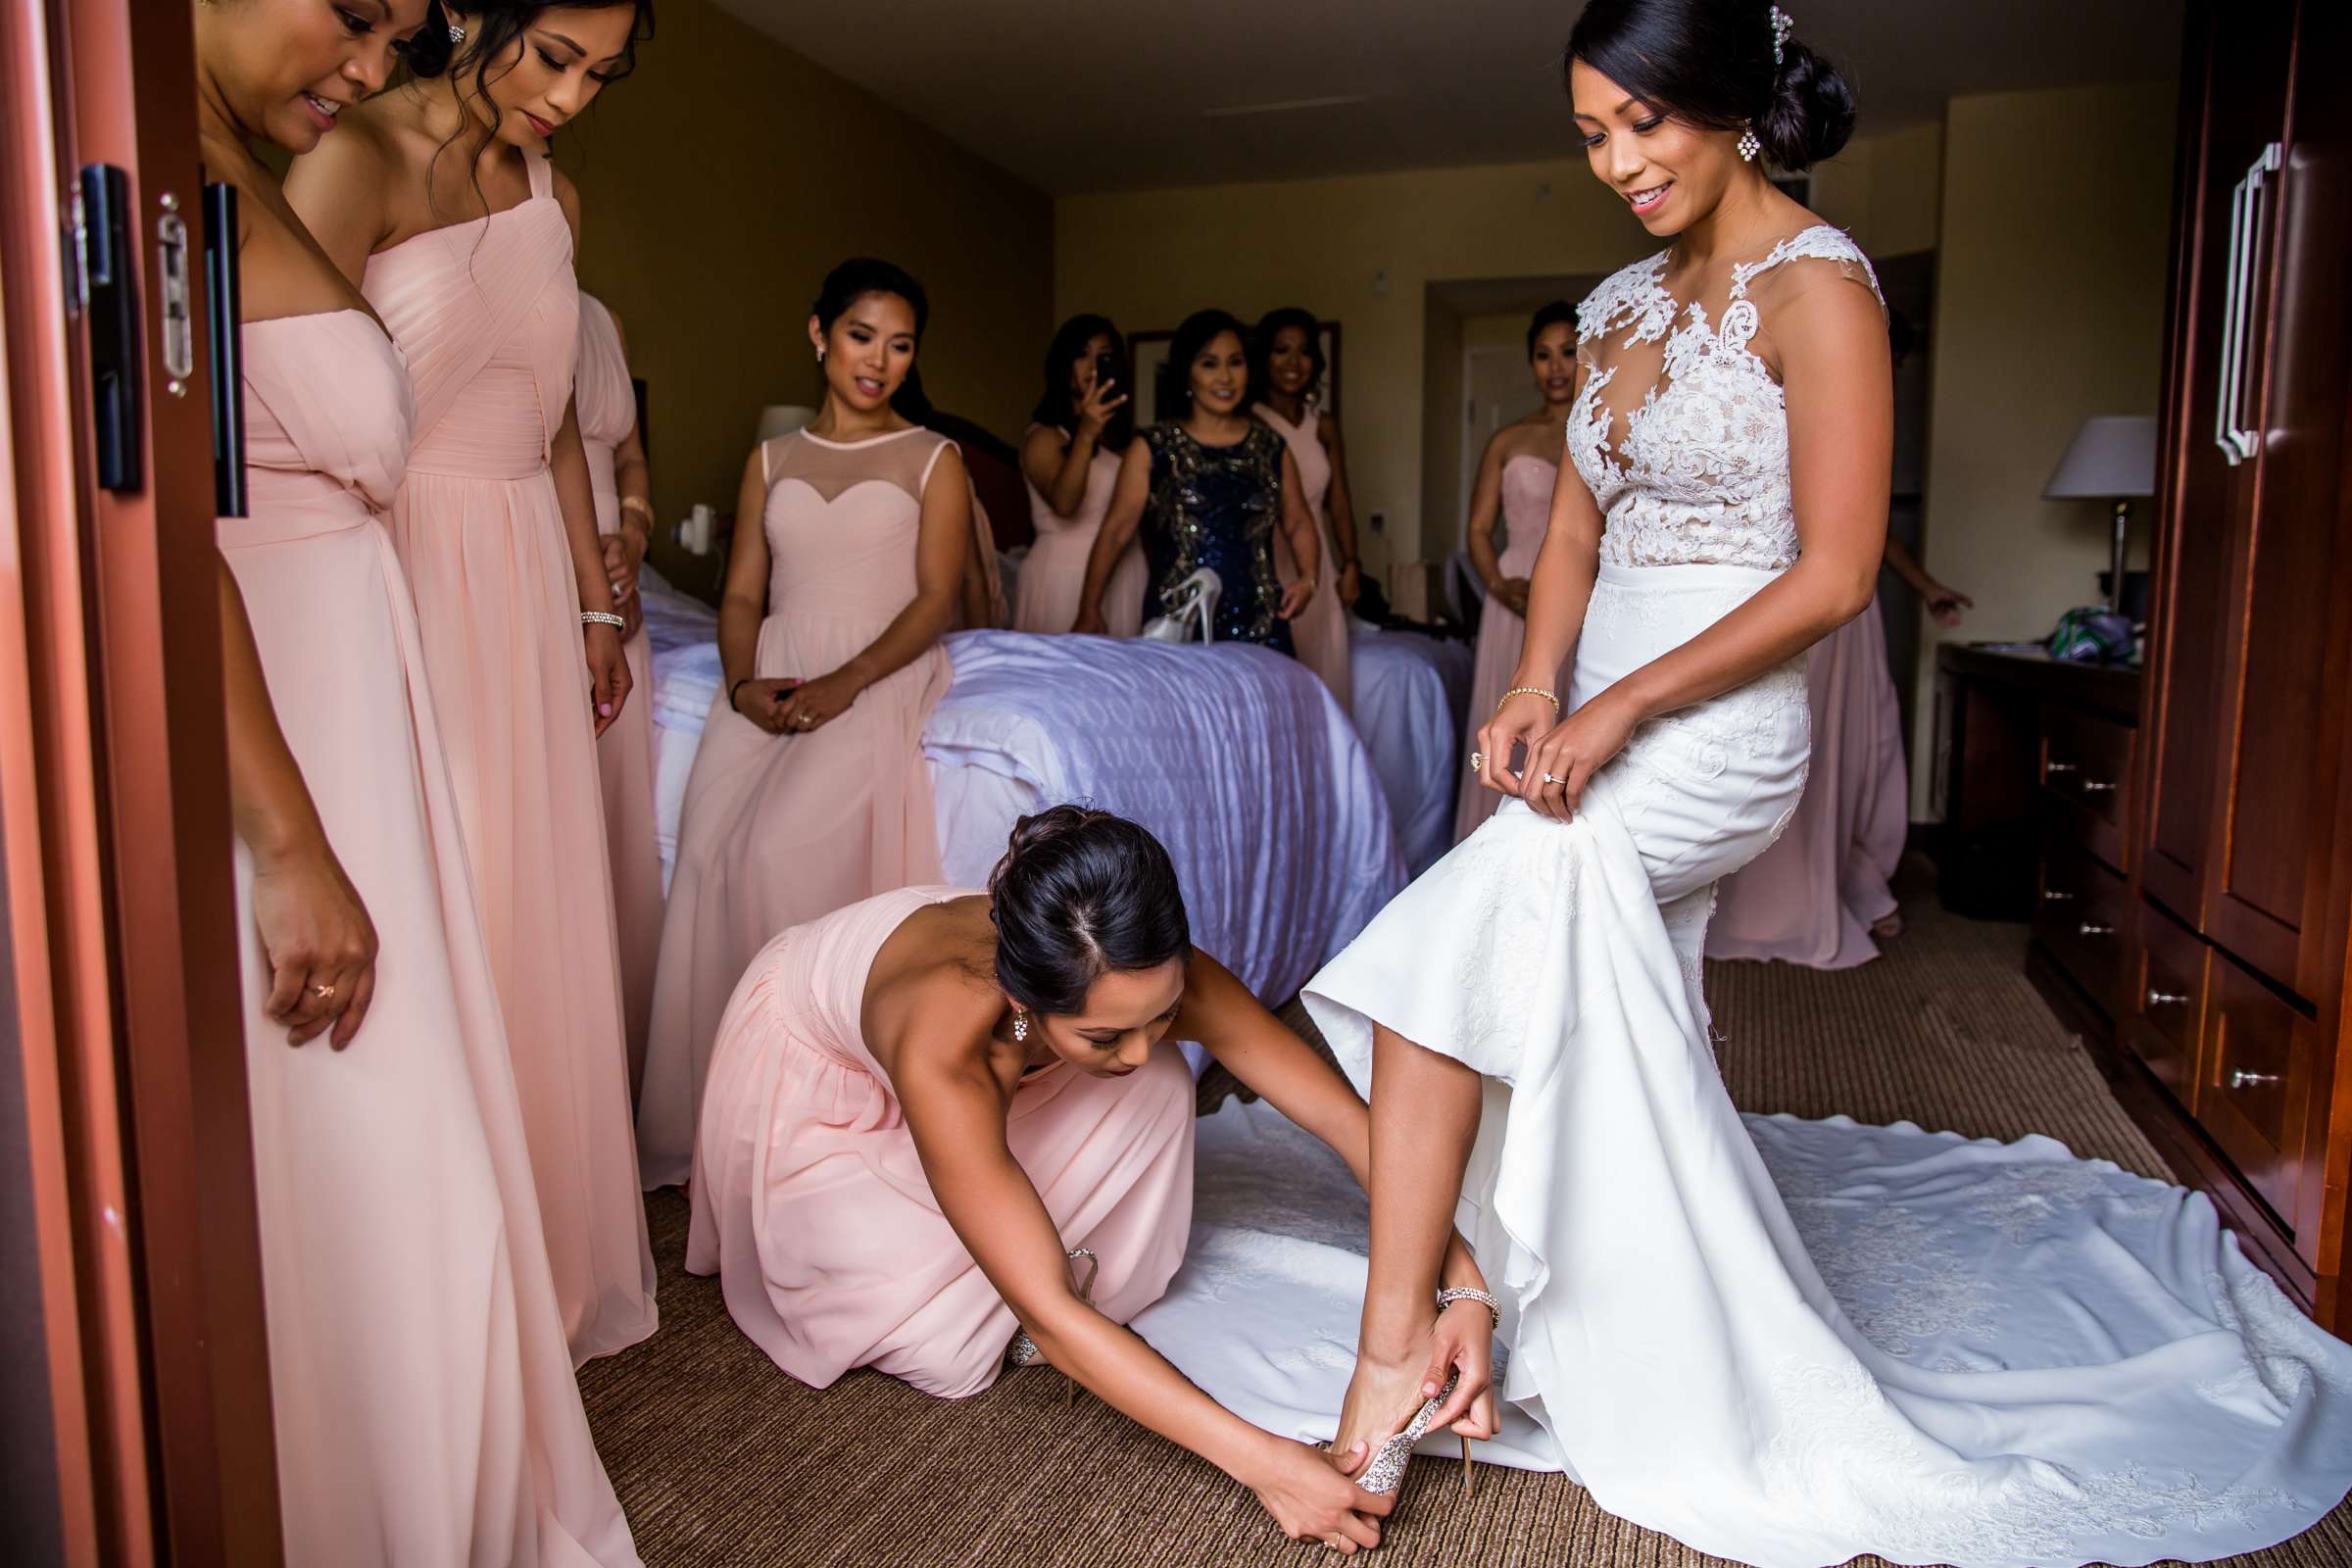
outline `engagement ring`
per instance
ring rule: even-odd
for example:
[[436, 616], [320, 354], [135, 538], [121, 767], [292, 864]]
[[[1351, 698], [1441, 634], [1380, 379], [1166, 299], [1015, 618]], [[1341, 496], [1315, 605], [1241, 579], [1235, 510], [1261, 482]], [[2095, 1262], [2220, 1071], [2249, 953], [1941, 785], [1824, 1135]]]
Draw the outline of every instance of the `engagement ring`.
[[1483, 771], [1485, 760], [1485, 754], [1474, 752], [1468, 757], [1470, 771], [1477, 772]]

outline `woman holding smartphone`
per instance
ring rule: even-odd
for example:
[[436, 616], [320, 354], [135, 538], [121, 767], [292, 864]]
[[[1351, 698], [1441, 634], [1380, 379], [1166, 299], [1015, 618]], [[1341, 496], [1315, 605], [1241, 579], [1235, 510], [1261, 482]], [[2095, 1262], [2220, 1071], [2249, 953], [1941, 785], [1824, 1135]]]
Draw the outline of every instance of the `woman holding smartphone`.
[[[1061, 632], [1070, 630], [1084, 583], [1088, 557], [1108, 509], [1122, 458], [1135, 434], [1128, 390], [1125, 342], [1106, 318], [1080, 314], [1061, 324], [1046, 354], [1044, 390], [1019, 453], [1037, 537], [1019, 575], [1012, 629], [1029, 632]], [[1140, 631], [1146, 567], [1141, 544], [1131, 542], [1118, 558], [1102, 597], [1103, 629], [1110, 636], [1129, 637]]]

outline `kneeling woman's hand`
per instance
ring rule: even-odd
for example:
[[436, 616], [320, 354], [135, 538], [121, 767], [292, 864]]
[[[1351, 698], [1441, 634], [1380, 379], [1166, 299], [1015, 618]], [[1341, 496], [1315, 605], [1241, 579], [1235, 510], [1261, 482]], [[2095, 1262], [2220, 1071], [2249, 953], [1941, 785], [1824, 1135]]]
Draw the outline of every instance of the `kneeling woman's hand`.
[[1369, 1456], [1361, 1443], [1348, 1455], [1333, 1458], [1304, 1444], [1272, 1437], [1264, 1458], [1253, 1473], [1243, 1477], [1289, 1539], [1317, 1541], [1346, 1554], [1380, 1544], [1379, 1518], [1387, 1515], [1395, 1505], [1395, 1495], [1366, 1493], [1349, 1478], [1360, 1471]]

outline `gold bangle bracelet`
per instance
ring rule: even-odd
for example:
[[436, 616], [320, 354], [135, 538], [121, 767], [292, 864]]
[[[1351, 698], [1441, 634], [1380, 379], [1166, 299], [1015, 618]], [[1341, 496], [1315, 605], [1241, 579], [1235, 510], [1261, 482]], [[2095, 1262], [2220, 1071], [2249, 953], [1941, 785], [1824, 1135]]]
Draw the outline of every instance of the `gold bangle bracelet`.
[[1503, 706], [1512, 698], [1519, 695], [1535, 695], [1543, 698], [1549, 702], [1556, 715], [1560, 708], [1559, 699], [1555, 693], [1546, 689], [1530, 687], [1514, 687], [1504, 693], [1497, 703], [1494, 711], [1498, 713]]
[[644, 516], [651, 525], [655, 516], [651, 503], [643, 497], [632, 495], [621, 498], [618, 504], [618, 510], [623, 515], [634, 512]]

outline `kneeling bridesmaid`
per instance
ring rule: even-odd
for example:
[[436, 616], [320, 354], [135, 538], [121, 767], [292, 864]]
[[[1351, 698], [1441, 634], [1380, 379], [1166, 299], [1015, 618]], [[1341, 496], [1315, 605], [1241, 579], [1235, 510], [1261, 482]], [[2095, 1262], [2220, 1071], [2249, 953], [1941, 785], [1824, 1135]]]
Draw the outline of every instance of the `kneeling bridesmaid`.
[[[986, 1390], [1007, 1362], [1048, 1361], [1120, 1410], [1249, 1484], [1289, 1535], [1373, 1545], [1389, 1502], [1354, 1484], [1364, 1453], [1330, 1462], [1312, 1447], [1261, 1431], [1219, 1407], [1121, 1325], [1160, 1296], [1184, 1257], [1192, 1207], [1194, 1083], [1173, 1040], [1196, 1040], [1271, 1103], [1331, 1146], [1363, 1179], [1370, 1150], [1366, 1108], [1339, 1075], [1208, 956], [1193, 953], [1182, 896], [1165, 850], [1139, 825], [1065, 805], [1020, 822], [986, 893], [923, 887], [885, 893], [777, 936], [745, 973], [719, 1027], [700, 1117], [687, 1268], [721, 1275], [730, 1314], [787, 1373], [817, 1388], [869, 1365], [944, 1397]], [[1477, 1267], [1457, 1238], [1444, 1283], [1478, 1289]]]

